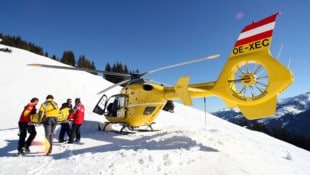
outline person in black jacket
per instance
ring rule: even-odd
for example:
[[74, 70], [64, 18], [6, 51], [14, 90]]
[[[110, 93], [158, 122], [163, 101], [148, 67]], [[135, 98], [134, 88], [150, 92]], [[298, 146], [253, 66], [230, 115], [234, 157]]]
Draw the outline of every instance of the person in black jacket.
[[[58, 139], [59, 143], [61, 143], [65, 141], [64, 137], [66, 133], [68, 137], [69, 136], [70, 136], [71, 131], [68, 119], [66, 122], [61, 123], [61, 127]], [[67, 99], [66, 103], [63, 103], [60, 109], [61, 111], [64, 108], [70, 108], [70, 113], [72, 113], [72, 99], [68, 98], [70, 99]]]

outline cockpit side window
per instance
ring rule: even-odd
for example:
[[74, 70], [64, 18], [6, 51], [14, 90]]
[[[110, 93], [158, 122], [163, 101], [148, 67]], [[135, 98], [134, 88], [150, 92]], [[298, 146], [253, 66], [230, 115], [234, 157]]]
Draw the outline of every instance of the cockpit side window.
[[147, 106], [149, 107], [146, 107], [143, 113], [143, 115], [151, 115], [156, 108], [157, 107], [151, 106]]
[[126, 106], [126, 102], [127, 96], [121, 95], [115, 95], [117, 96], [113, 96], [108, 99], [107, 106], [106, 105], [107, 113], [108, 113], [107, 116], [112, 116], [116, 117], [118, 113], [117, 111], [121, 109], [124, 109]]
[[125, 105], [126, 101], [126, 97], [124, 96], [120, 96], [122, 97], [118, 97], [118, 107], [120, 108], [124, 108], [126, 104]]

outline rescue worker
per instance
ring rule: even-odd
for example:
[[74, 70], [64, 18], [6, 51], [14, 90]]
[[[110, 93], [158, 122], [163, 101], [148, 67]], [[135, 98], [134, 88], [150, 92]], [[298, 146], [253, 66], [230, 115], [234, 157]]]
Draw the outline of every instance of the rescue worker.
[[74, 106], [72, 115], [73, 121], [72, 125], [71, 132], [68, 143], [73, 143], [73, 141], [78, 142], [79, 142], [81, 138], [80, 129], [81, 126], [84, 122], [84, 110], [85, 110], [84, 106], [81, 102], [80, 98], [76, 98], [75, 101], [75, 106]]
[[55, 101], [54, 103], [54, 98], [52, 95], [48, 95], [45, 102], [41, 104], [39, 111], [39, 118], [41, 122], [42, 122], [44, 126], [46, 142], [47, 142], [46, 149], [46, 155], [47, 155], [51, 154], [52, 150], [53, 139], [54, 133], [57, 123], [59, 112], [58, 104]]
[[[68, 117], [68, 119], [62, 123], [61, 124], [61, 128], [60, 130], [58, 139], [59, 143], [65, 142], [64, 137], [67, 132], [68, 138], [70, 135], [70, 131], [71, 133], [70, 128], [69, 121], [70, 117]], [[67, 99], [66, 103], [63, 103], [60, 109], [61, 110], [66, 109], [64, 108], [69, 108], [69, 116], [71, 115], [72, 111], [72, 99], [68, 98], [70, 99]]]
[[[20, 116], [18, 126], [19, 124], [19, 132], [18, 151], [18, 155], [24, 154], [24, 150], [26, 152], [30, 152], [29, 146], [30, 146], [36, 135], [37, 134], [36, 131], [34, 124], [32, 123], [29, 116], [36, 113], [36, 106], [38, 103], [39, 99], [35, 97], [30, 100], [30, 102], [24, 108]], [[27, 131], [29, 134], [29, 136], [25, 142], [25, 140], [27, 136]]]

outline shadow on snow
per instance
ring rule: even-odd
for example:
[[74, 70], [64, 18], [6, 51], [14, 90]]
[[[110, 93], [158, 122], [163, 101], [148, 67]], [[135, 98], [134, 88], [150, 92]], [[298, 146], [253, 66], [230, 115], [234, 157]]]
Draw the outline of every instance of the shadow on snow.
[[[141, 149], [152, 150], [167, 150], [184, 149], [189, 150], [192, 148], [196, 148], [201, 151], [208, 152], [218, 152], [218, 150], [214, 148], [206, 146], [198, 142], [187, 136], [177, 133], [181, 133], [179, 132], [156, 131], [155, 134], [147, 135], [139, 135], [135, 138], [131, 137], [136, 135], [122, 135], [114, 132], [102, 131], [97, 131], [97, 122], [91, 121], [86, 121], [82, 127], [81, 130], [82, 139], [87, 138], [106, 142], [98, 146], [91, 147], [79, 149], [77, 145], [74, 150], [66, 150], [65, 152], [53, 154], [52, 155], [55, 159], [59, 159], [73, 155], [76, 155], [89, 152], [90, 153], [95, 153], [115, 151], [124, 150], [134, 150], [136, 151]], [[95, 130], [92, 132], [88, 131], [90, 130]]]
[[[135, 134], [131, 135], [123, 135], [113, 132], [106, 132], [97, 130], [97, 122], [93, 121], [86, 121], [81, 128], [81, 140], [88, 138], [95, 140], [103, 141], [102, 145], [95, 146], [86, 148], [78, 149], [78, 145], [73, 144], [75, 149], [71, 150], [65, 150], [64, 152], [52, 154], [50, 155], [55, 159], [59, 159], [66, 158], [71, 156], [89, 152], [92, 153], [105, 152], [123, 150], [134, 150], [136, 151], [140, 149], [155, 150], [165, 150], [184, 149], [189, 150], [192, 148], [196, 148], [201, 151], [208, 152], [218, 152], [218, 150], [214, 148], [206, 146], [200, 143], [185, 135], [179, 134], [180, 132], [176, 131], [176, 132], [159, 131], [151, 132], [156, 134], [146, 135], [139, 135], [135, 139]], [[0, 149], [0, 157], [13, 155], [9, 153], [17, 149], [18, 136], [16, 140], [6, 140], [8, 143], [6, 147]], [[56, 141], [58, 137], [59, 129], [55, 133], [54, 140]], [[35, 154], [32, 156], [36, 156]]]

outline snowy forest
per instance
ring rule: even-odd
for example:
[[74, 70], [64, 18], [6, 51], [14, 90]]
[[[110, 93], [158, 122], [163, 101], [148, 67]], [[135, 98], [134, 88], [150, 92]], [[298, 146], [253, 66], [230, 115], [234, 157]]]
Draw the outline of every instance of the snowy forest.
[[[96, 69], [95, 62], [88, 58], [84, 55], [82, 55], [77, 58], [75, 53], [73, 52], [75, 51], [68, 50], [64, 50], [62, 55], [63, 56], [59, 57], [54, 54], [51, 56], [48, 55], [50, 54], [41, 47], [31, 42], [26, 41], [24, 40], [19, 36], [15, 36], [5, 35], [1, 33], [0, 34], [1, 42], [6, 45], [19, 48], [22, 49], [27, 50], [34, 53], [48, 57], [55, 60], [59, 61], [68, 65], [73, 66], [80, 68], [85, 68], [94, 70]], [[105, 71], [109, 71], [127, 74], [130, 73], [138, 73], [139, 71], [140, 70], [136, 70], [132, 71], [128, 69], [127, 65], [117, 62], [113, 64], [107, 63], [105, 67]], [[115, 77], [111, 75], [103, 75], [104, 78], [114, 83], [117, 83], [123, 80], [122, 77]]]

